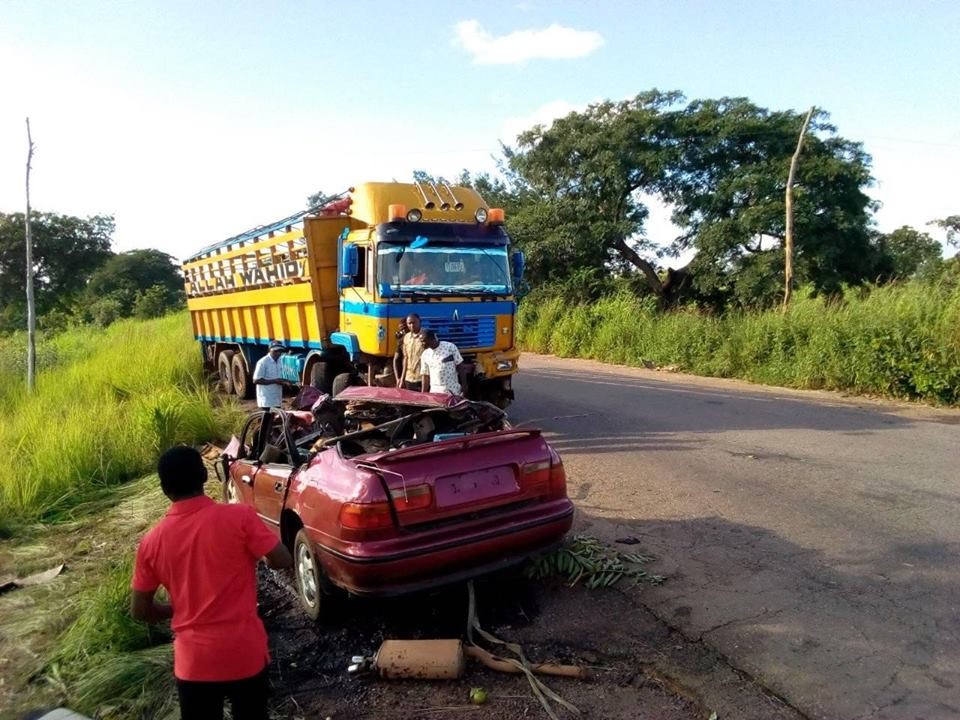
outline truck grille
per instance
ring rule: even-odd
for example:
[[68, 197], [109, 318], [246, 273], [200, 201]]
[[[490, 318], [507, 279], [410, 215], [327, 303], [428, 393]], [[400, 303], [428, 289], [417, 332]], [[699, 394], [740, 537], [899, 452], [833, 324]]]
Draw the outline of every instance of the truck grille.
[[496, 318], [490, 316], [480, 317], [466, 317], [456, 321], [448, 319], [422, 317], [422, 327], [436, 332], [440, 340], [454, 343], [460, 349], [485, 348], [494, 346], [496, 339]]

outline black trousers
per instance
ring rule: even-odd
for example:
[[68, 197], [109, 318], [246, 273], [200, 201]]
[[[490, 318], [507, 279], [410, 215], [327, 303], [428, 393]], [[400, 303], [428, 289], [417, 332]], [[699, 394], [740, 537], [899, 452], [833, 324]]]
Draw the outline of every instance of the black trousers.
[[262, 672], [252, 677], [233, 681], [188, 681], [176, 679], [182, 720], [223, 720], [224, 699], [229, 698], [233, 720], [267, 720], [268, 673], [266, 667]]

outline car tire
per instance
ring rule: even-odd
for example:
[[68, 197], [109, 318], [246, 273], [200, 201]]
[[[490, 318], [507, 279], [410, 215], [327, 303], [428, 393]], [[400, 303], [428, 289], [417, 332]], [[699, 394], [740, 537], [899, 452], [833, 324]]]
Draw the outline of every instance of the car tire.
[[295, 537], [293, 551], [295, 583], [301, 606], [308, 617], [313, 621], [319, 621], [324, 604], [323, 589], [323, 571], [316, 557], [313, 545], [305, 529], [301, 528]]
[[235, 353], [231, 350], [224, 350], [219, 353], [217, 364], [218, 374], [218, 387], [221, 392], [225, 394], [231, 394], [233, 390], [232, 359]]
[[351, 372], [339, 373], [334, 379], [332, 386], [332, 395], [335, 397], [348, 387], [354, 384], [354, 378]]
[[238, 354], [234, 354], [231, 363], [232, 367], [233, 391], [238, 398], [245, 400], [252, 398], [252, 392], [253, 384], [250, 379], [242, 355]]
[[311, 366], [310, 377], [310, 384], [322, 393], [331, 393], [331, 367], [329, 362], [325, 361], [318, 361]]

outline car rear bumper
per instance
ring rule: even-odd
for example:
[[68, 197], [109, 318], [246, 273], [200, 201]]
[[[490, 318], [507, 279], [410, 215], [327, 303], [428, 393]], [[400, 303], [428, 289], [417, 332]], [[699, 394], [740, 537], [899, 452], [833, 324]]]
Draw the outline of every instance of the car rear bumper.
[[530, 556], [555, 546], [572, 526], [574, 507], [567, 499], [512, 512], [494, 522], [474, 523], [469, 529], [453, 527], [438, 532], [412, 533], [398, 540], [372, 543], [354, 543], [339, 549], [318, 543], [319, 557], [330, 580], [336, 585], [358, 595], [397, 595], [436, 587], [495, 571], [521, 562]]

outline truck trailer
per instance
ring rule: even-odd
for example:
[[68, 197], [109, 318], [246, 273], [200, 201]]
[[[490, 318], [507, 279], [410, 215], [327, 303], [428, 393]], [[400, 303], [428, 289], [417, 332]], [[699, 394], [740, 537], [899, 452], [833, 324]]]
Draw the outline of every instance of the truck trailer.
[[252, 371], [272, 340], [281, 341], [289, 350], [282, 357], [284, 379], [335, 394], [350, 384], [394, 386], [392, 359], [399, 343], [399, 322], [413, 312], [420, 316], [424, 328], [457, 345], [465, 359], [468, 381], [465, 395], [504, 407], [513, 399], [512, 378], [518, 368], [519, 352], [515, 345], [515, 288], [524, 271], [523, 253], [512, 248], [502, 209], [490, 208], [473, 188], [429, 181], [412, 183], [372, 182], [361, 184], [323, 205], [253, 229], [205, 248], [184, 261], [183, 274], [193, 328], [207, 366], [217, 373], [222, 390], [246, 399], [253, 394]]

